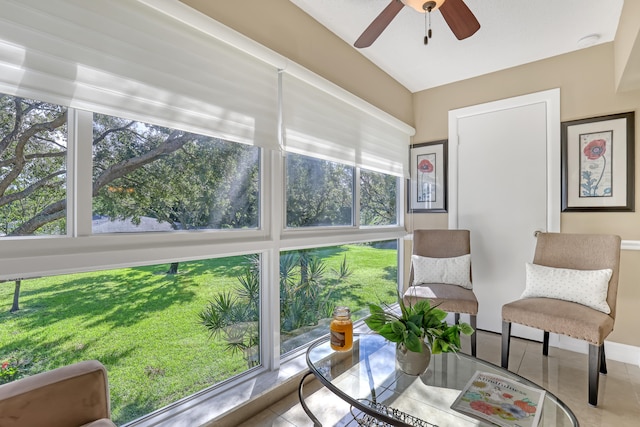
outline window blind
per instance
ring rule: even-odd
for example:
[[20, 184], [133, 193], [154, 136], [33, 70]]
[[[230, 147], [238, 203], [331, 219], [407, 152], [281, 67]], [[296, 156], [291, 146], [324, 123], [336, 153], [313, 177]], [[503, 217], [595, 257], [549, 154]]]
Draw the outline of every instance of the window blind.
[[359, 107], [356, 102], [352, 103], [348, 102], [349, 95], [336, 96], [328, 91], [292, 75], [284, 71], [281, 80], [282, 92], [282, 123], [284, 146], [287, 151], [354, 165], [371, 170], [398, 176], [409, 177], [408, 159], [408, 147], [413, 129], [406, 125], [396, 126]]
[[28, 97], [86, 110], [149, 122], [263, 147], [277, 148], [278, 92], [277, 68], [138, 1], [124, 0], [95, 1], [77, 0], [0, 0], [0, 91], [12, 95]]

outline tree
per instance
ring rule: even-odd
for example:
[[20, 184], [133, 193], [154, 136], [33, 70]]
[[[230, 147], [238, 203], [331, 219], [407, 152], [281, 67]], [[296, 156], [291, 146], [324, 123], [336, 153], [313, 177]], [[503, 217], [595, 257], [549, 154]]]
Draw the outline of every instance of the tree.
[[361, 189], [361, 224], [366, 225], [389, 225], [397, 223], [397, 209], [396, 205], [397, 185], [397, 178], [394, 176], [363, 170], [360, 175]]
[[319, 226], [324, 225], [352, 225], [353, 199], [353, 167], [334, 162], [326, 161], [293, 154], [287, 154], [287, 225], [291, 227]]
[[65, 181], [66, 171], [66, 131], [67, 111], [63, 107], [15, 97], [0, 95], [0, 222], [1, 232], [6, 235], [29, 235], [37, 232], [58, 234], [64, 232], [65, 226], [64, 222], [66, 189]]

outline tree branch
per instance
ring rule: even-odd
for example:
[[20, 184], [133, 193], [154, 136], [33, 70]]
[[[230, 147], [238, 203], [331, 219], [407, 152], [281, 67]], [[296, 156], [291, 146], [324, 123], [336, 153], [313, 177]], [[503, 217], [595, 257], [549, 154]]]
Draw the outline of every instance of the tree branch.
[[13, 153], [15, 153], [13, 167], [0, 182], [0, 195], [4, 195], [5, 191], [20, 174], [24, 168], [26, 161], [24, 154], [24, 147], [33, 136], [39, 132], [44, 130], [51, 131], [65, 124], [67, 119], [67, 114], [66, 110], [63, 114], [48, 122], [34, 124], [19, 135], [17, 139], [17, 143]]
[[100, 189], [110, 182], [126, 175], [132, 171], [152, 162], [161, 156], [169, 154], [179, 149], [192, 139], [207, 139], [207, 137], [198, 135], [188, 134], [183, 134], [179, 131], [172, 131], [165, 141], [153, 149], [137, 157], [134, 157], [113, 165], [103, 171], [96, 179], [93, 186], [93, 194], [94, 198], [98, 194]]
[[[36, 153], [25, 156], [25, 160], [31, 160], [41, 158], [64, 157], [66, 156], [66, 151], [59, 151], [61, 152], [41, 153]], [[5, 167], [14, 163], [16, 158], [10, 158], [0, 162], [0, 167]]]
[[9, 236], [32, 235], [37, 229], [46, 224], [65, 217], [66, 213], [66, 199], [62, 199], [62, 200], [55, 202], [44, 208], [41, 212], [30, 219], [8, 234]]
[[37, 190], [49, 184], [49, 181], [57, 176], [65, 174], [67, 170], [61, 170], [52, 173], [32, 184], [25, 189], [21, 191], [1, 196], [0, 199], [0, 207], [10, 203], [16, 200], [24, 199]]

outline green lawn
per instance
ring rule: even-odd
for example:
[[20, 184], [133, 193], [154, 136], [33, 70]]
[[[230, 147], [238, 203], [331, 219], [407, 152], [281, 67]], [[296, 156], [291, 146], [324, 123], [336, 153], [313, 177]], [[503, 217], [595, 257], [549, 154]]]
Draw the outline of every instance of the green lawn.
[[[225, 342], [211, 339], [207, 330], [198, 323], [198, 315], [216, 293], [237, 288], [237, 277], [243, 270], [244, 257], [225, 258], [181, 263], [178, 275], [167, 275], [168, 264], [43, 278], [23, 281], [19, 313], [9, 313], [13, 296], [13, 282], [0, 283], [0, 363], [8, 359], [17, 364], [23, 376], [83, 360], [96, 359], [105, 364], [109, 373], [113, 419], [120, 425], [246, 370], [246, 363], [241, 354], [232, 354], [225, 349]], [[346, 305], [356, 309], [365, 307], [368, 302], [395, 301], [396, 249], [379, 249], [366, 245], [346, 245], [320, 251], [327, 265], [329, 283], [336, 305]], [[332, 269], [338, 269], [345, 254], [353, 272], [344, 283], [331, 283]]]

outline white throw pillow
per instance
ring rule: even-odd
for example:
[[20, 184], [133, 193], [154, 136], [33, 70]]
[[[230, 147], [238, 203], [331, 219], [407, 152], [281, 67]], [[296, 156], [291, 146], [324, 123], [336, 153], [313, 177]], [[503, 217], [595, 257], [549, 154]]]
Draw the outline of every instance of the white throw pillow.
[[611, 310], [606, 301], [609, 281], [613, 273], [611, 269], [593, 270], [578, 270], [549, 267], [530, 263], [526, 263], [526, 287], [521, 298], [542, 297], [559, 299], [578, 303], [608, 314]]
[[413, 285], [432, 283], [440, 283], [456, 285], [468, 289], [472, 289], [472, 284], [470, 280], [470, 268], [471, 254], [449, 258], [436, 258], [424, 257], [417, 255], [412, 255], [412, 259], [414, 278]]

